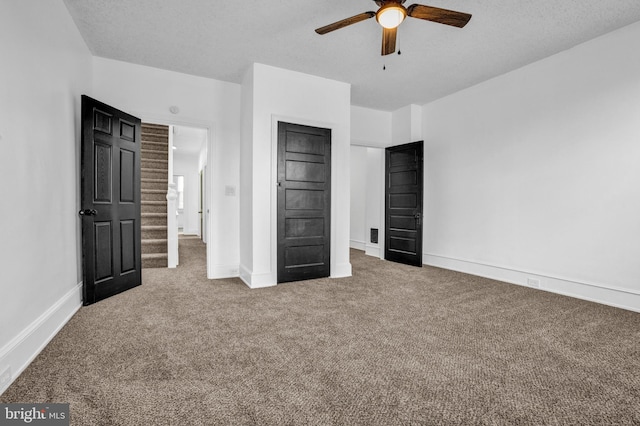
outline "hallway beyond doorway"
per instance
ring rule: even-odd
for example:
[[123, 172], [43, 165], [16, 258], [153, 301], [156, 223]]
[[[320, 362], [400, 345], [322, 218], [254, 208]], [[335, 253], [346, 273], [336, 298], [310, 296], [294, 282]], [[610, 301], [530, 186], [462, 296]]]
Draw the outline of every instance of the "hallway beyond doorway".
[[189, 273], [200, 278], [206, 278], [207, 274], [206, 263], [206, 244], [196, 235], [188, 235], [180, 234], [178, 242], [179, 246], [179, 263], [177, 267], [179, 269], [188, 269]]

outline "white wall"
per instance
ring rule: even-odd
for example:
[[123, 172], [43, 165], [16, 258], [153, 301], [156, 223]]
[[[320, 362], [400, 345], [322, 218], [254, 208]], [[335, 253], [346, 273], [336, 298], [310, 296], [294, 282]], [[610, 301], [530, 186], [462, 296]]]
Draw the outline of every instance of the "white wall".
[[350, 166], [351, 186], [350, 209], [350, 247], [364, 251], [366, 242], [368, 241], [366, 225], [367, 178], [367, 147], [351, 145], [351, 162]]
[[376, 110], [357, 106], [351, 106], [351, 144], [356, 145], [374, 147], [385, 147], [390, 146], [392, 139], [392, 113], [385, 111]]
[[[253, 218], [254, 214], [253, 201], [254, 186], [253, 181], [253, 165], [254, 161], [253, 150], [254, 138], [253, 134], [254, 125], [253, 121], [254, 111], [254, 69], [252, 65], [244, 75], [242, 86], [241, 117], [242, 128], [240, 154], [240, 248], [240, 275], [244, 281], [253, 280]], [[270, 277], [263, 281], [271, 282]]]
[[[384, 239], [385, 231], [384, 196], [385, 150], [381, 148], [351, 145], [351, 218], [350, 247], [365, 251], [366, 254], [377, 257], [384, 258]], [[371, 228], [378, 229], [378, 243], [371, 243]]]
[[411, 104], [392, 112], [392, 146], [405, 144], [422, 140], [422, 109], [420, 106]]
[[[415, 116], [416, 106], [411, 105], [396, 112], [381, 111], [355, 106], [351, 106], [352, 182], [352, 201], [351, 208], [356, 210], [351, 215], [351, 246], [365, 251], [369, 255], [384, 258], [384, 238], [385, 234], [384, 195], [385, 152], [384, 148], [393, 145], [393, 139], [400, 139], [408, 132], [409, 136], [416, 125], [411, 126], [411, 113]], [[373, 227], [378, 229], [378, 244], [370, 242], [370, 231]], [[405, 119], [405, 113], [410, 115]], [[417, 107], [420, 113], [422, 108]]]
[[[80, 153], [80, 95], [91, 91], [91, 56], [62, 1], [33, 0], [0, 3], [0, 141], [0, 176], [3, 182], [2, 207], [0, 211], [0, 353], [0, 377], [8, 370], [13, 380], [81, 305], [81, 240], [79, 211]], [[0, 387], [0, 393], [5, 390], [8, 385]]]
[[425, 146], [425, 221], [424, 242], [425, 262], [526, 284], [618, 306], [640, 310], [640, 92], [640, 33], [640, 22], [551, 57], [424, 106], [423, 118]]
[[[216, 238], [207, 238], [208, 278], [218, 278], [238, 275], [239, 254], [239, 204], [238, 195], [225, 195], [225, 186], [237, 188], [239, 184], [240, 107], [241, 91], [240, 85], [101, 58], [94, 57], [94, 93], [96, 98], [115, 107], [136, 115], [145, 121], [208, 128], [211, 149], [208, 153], [208, 207], [210, 211], [208, 219], [211, 225], [207, 232]], [[174, 115], [169, 112], [169, 106], [179, 106], [180, 114]]]
[[[365, 254], [384, 259], [385, 225], [385, 150], [381, 148], [367, 147], [366, 168], [367, 172], [366, 177], [367, 184], [366, 191], [365, 214]], [[372, 243], [370, 237], [370, 230], [373, 228], [378, 229], [378, 243]]]
[[243, 99], [248, 95], [251, 110], [243, 109], [243, 120], [242, 191], [251, 193], [251, 201], [246, 203], [251, 214], [242, 217], [243, 238], [243, 244], [250, 244], [252, 254], [242, 253], [240, 277], [251, 287], [274, 285], [277, 281], [276, 219], [277, 121], [284, 121], [332, 129], [332, 152], [331, 277], [351, 276], [351, 266], [349, 260], [349, 183], [350, 153], [349, 148], [350, 126], [350, 88], [348, 84], [255, 63], [245, 78]]
[[179, 151], [174, 151], [173, 155], [174, 163], [174, 175], [180, 175], [184, 176], [184, 206], [182, 216], [183, 234], [200, 235], [200, 218], [199, 214], [200, 204], [200, 186], [199, 163], [199, 154], [180, 153]]

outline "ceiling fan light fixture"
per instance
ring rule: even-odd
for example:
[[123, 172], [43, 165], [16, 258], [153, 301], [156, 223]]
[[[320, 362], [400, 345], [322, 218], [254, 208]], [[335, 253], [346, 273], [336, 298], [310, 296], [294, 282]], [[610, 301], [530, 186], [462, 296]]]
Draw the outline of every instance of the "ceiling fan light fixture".
[[398, 27], [402, 23], [405, 18], [407, 14], [406, 9], [402, 5], [398, 3], [391, 2], [384, 5], [380, 8], [376, 14], [376, 19], [381, 26], [388, 29], [392, 29]]

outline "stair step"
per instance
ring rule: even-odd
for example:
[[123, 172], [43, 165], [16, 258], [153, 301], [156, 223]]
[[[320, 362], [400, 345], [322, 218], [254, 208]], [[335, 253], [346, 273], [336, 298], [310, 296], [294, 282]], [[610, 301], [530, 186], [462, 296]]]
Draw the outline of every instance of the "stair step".
[[146, 149], [150, 150], [168, 152], [168, 138], [164, 141], [157, 137], [154, 137], [153, 140], [146, 139], [142, 140], [142, 149]]
[[142, 182], [141, 189], [142, 190], [162, 190], [166, 192], [167, 190], [167, 185], [162, 183], [144, 182]]
[[141, 174], [142, 178], [162, 178], [167, 179], [168, 175], [168, 170], [164, 169], [149, 168], [143, 167], [141, 169]]
[[162, 205], [163, 204], [151, 205], [147, 204], [143, 204], [141, 207], [141, 212], [144, 213], [162, 213], [166, 214], [167, 212], [167, 208], [166, 204]]
[[146, 148], [157, 149], [168, 150], [168, 137], [160, 135], [153, 135], [143, 134], [140, 141], [144, 144], [149, 144]]
[[166, 201], [166, 190], [158, 190], [144, 189], [142, 190], [141, 191], [141, 200], [144, 201]]
[[141, 130], [141, 134], [147, 136], [156, 136], [156, 135], [168, 137], [168, 128], [164, 129], [156, 129], [152, 128], [144, 127]]
[[144, 182], [164, 183], [168, 183], [166, 179], [156, 178], [141, 178], [141, 181]]
[[168, 152], [169, 149], [168, 144], [168, 138], [156, 136], [149, 137], [145, 135], [141, 141], [141, 148], [146, 149], [159, 151]]
[[142, 148], [141, 151], [142, 159], [145, 160], [163, 160], [168, 161], [168, 151], [152, 150]]
[[167, 229], [166, 225], [162, 226], [158, 225], [149, 225], [145, 226], [141, 226], [141, 235], [142, 239], [167, 239]]
[[141, 241], [141, 250], [143, 255], [148, 254], [159, 254], [163, 253], [166, 254], [168, 250], [167, 245], [167, 239], [145, 239]]
[[141, 205], [141, 209], [142, 213], [162, 213], [167, 214], [167, 204], [166, 199], [162, 201], [142, 200]]
[[167, 212], [145, 212], [141, 214], [142, 226], [165, 226], [166, 228], [167, 222]]
[[142, 135], [159, 135], [167, 137], [169, 132], [167, 126], [152, 127], [150, 126], [142, 126], [142, 127], [141, 131]]
[[143, 123], [141, 127], [141, 129], [142, 133], [159, 134], [167, 134], [168, 136], [169, 128], [169, 127], [165, 125], [156, 124], [148, 123]]
[[153, 159], [141, 158], [141, 168], [162, 169], [166, 171], [168, 168], [168, 160]]
[[157, 170], [168, 174], [168, 162], [165, 160], [163, 165], [162, 160], [153, 160], [141, 158], [141, 168], [151, 169], [153, 170]]
[[163, 150], [158, 150], [145, 148], [141, 148], [141, 153], [146, 155], [147, 154], [164, 154], [168, 156], [168, 150], [166, 150], [166, 152]]
[[166, 268], [168, 265], [168, 258], [167, 254], [157, 254], [142, 254], [142, 268]]
[[146, 131], [142, 131], [141, 133], [142, 139], [144, 142], [146, 140], [162, 142], [164, 141], [168, 141], [168, 132], [161, 133], [155, 132]]
[[142, 245], [142, 246], [160, 243], [167, 243], [167, 239], [145, 239], [141, 241]]
[[167, 254], [165, 253], [150, 253], [142, 255], [142, 258], [147, 259], [156, 259], [167, 258]]
[[145, 122], [141, 124], [143, 128], [154, 129], [167, 129], [168, 131], [168, 126], [163, 124], [159, 124], [150, 122]]

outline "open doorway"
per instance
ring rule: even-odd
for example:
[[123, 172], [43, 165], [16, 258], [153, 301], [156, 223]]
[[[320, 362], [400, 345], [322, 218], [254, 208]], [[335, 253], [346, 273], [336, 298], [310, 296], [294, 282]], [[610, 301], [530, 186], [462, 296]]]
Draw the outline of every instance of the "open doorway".
[[178, 242], [179, 264], [183, 263], [185, 255], [192, 255], [196, 253], [206, 256], [206, 250], [180, 250], [186, 241], [196, 239], [206, 244], [206, 227], [208, 210], [206, 202], [201, 195], [206, 192], [206, 179], [201, 178], [206, 175], [208, 143], [208, 129], [181, 125], [173, 125], [172, 132], [173, 181], [176, 186], [177, 195], [176, 204], [176, 221], [179, 235]]

